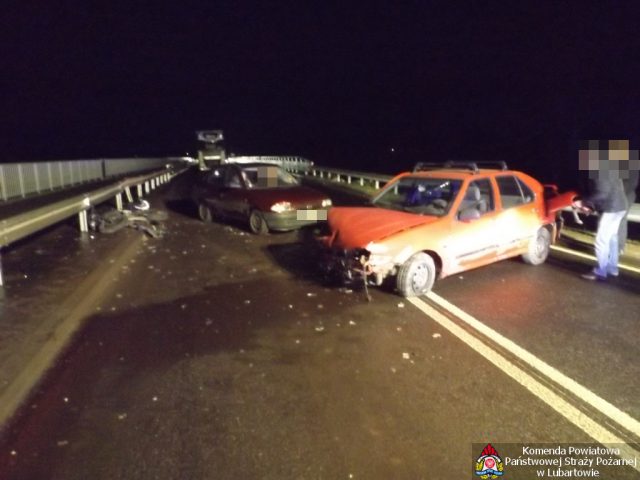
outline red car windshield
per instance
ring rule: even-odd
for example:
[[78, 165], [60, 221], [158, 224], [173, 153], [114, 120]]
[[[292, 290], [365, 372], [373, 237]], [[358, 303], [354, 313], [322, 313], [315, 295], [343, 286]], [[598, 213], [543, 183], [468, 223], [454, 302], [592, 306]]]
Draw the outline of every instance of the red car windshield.
[[398, 181], [388, 186], [372, 201], [378, 207], [426, 215], [443, 216], [447, 214], [461, 187], [462, 180], [442, 178], [404, 177]]

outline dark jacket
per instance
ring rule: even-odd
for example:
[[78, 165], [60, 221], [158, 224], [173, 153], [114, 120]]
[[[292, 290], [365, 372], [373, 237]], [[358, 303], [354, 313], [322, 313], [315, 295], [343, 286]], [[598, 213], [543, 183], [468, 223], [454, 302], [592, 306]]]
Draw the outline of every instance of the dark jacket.
[[635, 202], [636, 196], [636, 191], [638, 186], [640, 171], [636, 170], [631, 170], [627, 173], [629, 173], [628, 178], [624, 178], [623, 181], [624, 188], [628, 203], [629, 203], [629, 207]]
[[597, 212], [607, 213], [625, 211], [629, 208], [623, 184], [621, 179], [600, 178], [592, 181], [591, 187], [591, 193], [584, 199], [586, 203], [592, 204]]

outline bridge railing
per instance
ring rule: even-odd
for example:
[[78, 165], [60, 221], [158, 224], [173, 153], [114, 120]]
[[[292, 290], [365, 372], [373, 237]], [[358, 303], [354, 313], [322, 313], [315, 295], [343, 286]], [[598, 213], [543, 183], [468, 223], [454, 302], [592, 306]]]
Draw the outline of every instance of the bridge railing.
[[0, 201], [6, 201], [44, 193], [85, 183], [163, 168], [166, 164], [175, 161], [169, 158], [121, 158], [114, 159], [73, 160], [59, 161], [10, 163], [0, 164]]
[[303, 172], [313, 167], [313, 162], [303, 157], [297, 156], [235, 156], [233, 157], [227, 157], [225, 161], [228, 163], [270, 163], [278, 165], [287, 171], [296, 172]]

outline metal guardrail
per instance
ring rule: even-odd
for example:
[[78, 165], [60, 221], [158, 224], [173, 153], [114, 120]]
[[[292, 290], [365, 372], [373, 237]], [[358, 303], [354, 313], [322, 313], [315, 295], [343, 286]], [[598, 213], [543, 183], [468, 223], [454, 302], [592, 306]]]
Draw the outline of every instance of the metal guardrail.
[[225, 163], [272, 163], [281, 166], [284, 170], [298, 172], [307, 170], [313, 166], [313, 162], [303, 157], [295, 156], [235, 156], [225, 158]]
[[343, 181], [348, 184], [356, 182], [363, 187], [367, 183], [378, 189], [385, 183], [394, 177], [393, 176], [373, 173], [318, 167], [313, 166], [305, 172], [305, 175], [309, 175], [339, 182]]
[[[356, 182], [363, 187], [366, 183], [378, 189], [385, 183], [392, 179], [393, 176], [372, 173], [320, 167], [314, 166], [303, 172], [307, 176], [312, 176], [340, 183], [344, 182], [348, 184]], [[633, 222], [640, 222], [640, 203], [634, 203], [631, 207], [628, 217], [628, 221]]]
[[61, 161], [12, 163], [0, 164], [0, 201], [6, 201], [31, 195], [44, 193], [89, 182], [108, 179], [113, 177], [153, 170], [164, 167], [168, 163], [172, 163], [177, 160], [170, 158], [123, 158], [115, 159], [75, 160]]

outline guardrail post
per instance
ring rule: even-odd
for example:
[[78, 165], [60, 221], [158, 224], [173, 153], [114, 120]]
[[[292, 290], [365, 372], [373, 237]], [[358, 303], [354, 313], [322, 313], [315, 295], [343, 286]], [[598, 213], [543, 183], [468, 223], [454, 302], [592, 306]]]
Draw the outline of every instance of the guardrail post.
[[22, 163], [17, 165], [18, 171], [18, 176], [20, 188], [21, 195], [24, 199], [25, 196], [24, 183], [22, 167]]
[[116, 207], [118, 211], [122, 211], [123, 209], [122, 193], [118, 193], [116, 196]]
[[87, 210], [84, 210], [78, 213], [79, 219], [80, 231], [84, 233], [88, 232], [89, 231], [88, 224], [88, 219]]
[[2, 251], [0, 247], [0, 286], [1, 288], [4, 284], [3, 279], [2, 258]]
[[36, 191], [39, 195], [41, 192], [41, 186], [39, 170], [35, 164], [31, 166], [33, 166], [33, 174], [35, 181], [36, 187]]
[[375, 180], [375, 188], [378, 189], [379, 189], [380, 185], [380, 181], [379, 180]]
[[128, 186], [126, 186], [125, 189], [125, 193], [128, 201], [131, 203], [133, 202], [133, 198], [130, 187]]
[[150, 193], [150, 186], [149, 181], [145, 181], [144, 184], [145, 195]]
[[364, 178], [362, 177], [360, 177], [359, 182], [360, 186], [364, 186]]
[[347, 183], [350, 184], [351, 184], [351, 177], [349, 174], [347, 177]]
[[0, 191], [2, 195], [2, 200], [5, 201], [8, 199], [7, 190], [6, 186], [4, 169], [3, 168], [1, 164], [0, 167]]
[[138, 184], [137, 187], [137, 192], [138, 198], [142, 198], [143, 194], [142, 184]]

